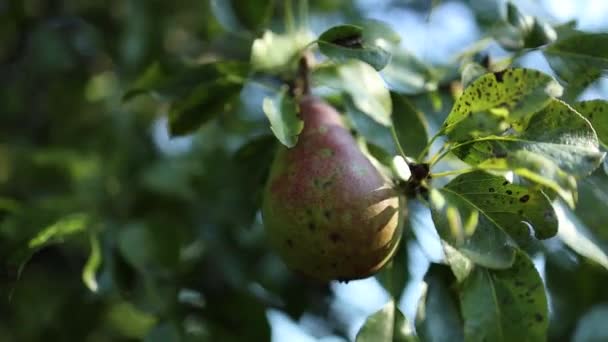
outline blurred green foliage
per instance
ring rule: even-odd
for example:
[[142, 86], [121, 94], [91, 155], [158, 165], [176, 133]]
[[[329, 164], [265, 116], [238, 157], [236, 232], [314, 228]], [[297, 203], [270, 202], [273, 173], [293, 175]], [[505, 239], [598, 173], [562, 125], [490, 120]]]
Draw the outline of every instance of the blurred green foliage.
[[[271, 332], [266, 311], [275, 308], [297, 319], [305, 313], [321, 318], [328, 334], [350, 338], [345, 318], [331, 312], [331, 286], [315, 283], [292, 274], [266, 245], [258, 209], [261, 189], [276, 143], [261, 107], [268, 90], [248, 83], [240, 92], [231, 85], [199, 82], [213, 73], [239, 75], [237, 66], [250, 61], [253, 42], [269, 28], [281, 34], [288, 1], [101, 0], [0, 0], [0, 193], [0, 341], [270, 341]], [[607, 272], [556, 241], [537, 249], [546, 251], [546, 280], [552, 306], [549, 340], [568, 340], [576, 330], [580, 318], [608, 298], [603, 286], [608, 280]], [[400, 50], [384, 72], [385, 79], [405, 95], [390, 94], [407, 117], [423, 117], [415, 126], [422, 140], [429, 126], [437, 127], [447, 115], [453, 103], [450, 74], [443, 66], [432, 67]], [[434, 325], [450, 327], [454, 319], [436, 320], [443, 307], [435, 301], [452, 303], [447, 282], [453, 280], [434, 266], [428, 276], [429, 284], [440, 282], [426, 297], [428, 319], [418, 322], [427, 335], [446, 336], [429, 330]], [[360, 22], [366, 15], [350, 0], [325, 0], [309, 2], [311, 16], [336, 17], [342, 22]], [[594, 206], [608, 194], [601, 169], [591, 179], [596, 188], [583, 187], [581, 215], [606, 246], [606, 233], [588, 211], [599, 212]], [[550, 42], [551, 31], [536, 19], [524, 32], [509, 30], [518, 48], [536, 47]], [[379, 277], [397, 299], [407, 279], [405, 242], [391, 267], [399, 269], [398, 278]], [[390, 150], [396, 147], [377, 137], [390, 131], [366, 117], [369, 122], [353, 120], [360, 134]], [[468, 1], [481, 28], [495, 36], [505, 27], [492, 27], [492, 6], [479, 6], [478, 1]], [[425, 1], [392, 1], [389, 6], [424, 12], [433, 8]], [[396, 328], [407, 323], [392, 302], [375, 316], [388, 316]], [[553, 63], [559, 63], [572, 47], [568, 40], [548, 51]], [[560, 74], [576, 88], [598, 78], [598, 70], [574, 82], [566, 67]], [[193, 75], [191, 65], [230, 59], [235, 69], [205, 66]], [[355, 81], [338, 89], [362, 100]], [[203, 121], [206, 125], [189, 136], [170, 138], [170, 133], [184, 133]], [[186, 93], [193, 99], [176, 106], [168, 101]], [[209, 115], [190, 119], [182, 113], [206, 111]], [[162, 84], [160, 75], [171, 75], [178, 84]], [[357, 115], [356, 103], [337, 104]], [[360, 340], [366, 340], [375, 327], [368, 323]], [[387, 120], [384, 111], [375, 112], [379, 123]], [[277, 79], [260, 78], [261, 83], [276, 85]], [[171, 121], [176, 110], [185, 123]], [[276, 58], [283, 62], [288, 57], [280, 50]], [[408, 146], [417, 154], [425, 146]], [[299, 49], [308, 37], [292, 44]], [[605, 68], [602, 59], [593, 68]]]

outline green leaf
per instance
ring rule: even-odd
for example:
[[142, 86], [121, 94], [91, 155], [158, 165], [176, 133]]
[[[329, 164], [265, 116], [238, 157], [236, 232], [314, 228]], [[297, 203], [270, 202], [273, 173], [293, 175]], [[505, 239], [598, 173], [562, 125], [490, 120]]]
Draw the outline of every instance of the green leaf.
[[550, 160], [557, 166], [566, 172], [580, 177], [588, 175], [600, 165], [604, 155], [599, 149], [599, 142], [595, 132], [587, 120], [565, 103], [554, 99], [544, 108], [532, 116], [525, 130], [519, 134], [514, 135], [492, 136], [481, 138], [453, 150], [454, 154], [471, 165], [475, 165], [489, 159], [498, 158], [507, 158], [516, 151], [523, 151], [540, 155]]
[[353, 24], [363, 28], [363, 37], [364, 41], [373, 43], [380, 44], [379, 40], [385, 41], [382, 43], [387, 43], [391, 45], [398, 45], [401, 41], [401, 36], [397, 32], [393, 30], [391, 26], [384, 22], [379, 20], [373, 19], [363, 19], [365, 20], [358, 21]]
[[456, 342], [464, 340], [464, 336], [463, 327], [458, 308], [457, 299], [451, 291], [450, 287], [454, 281], [449, 269], [444, 266], [436, 264], [432, 264], [424, 278], [424, 283], [423, 292], [418, 305], [416, 317], [416, 331], [421, 340], [431, 342]]
[[[583, 256], [595, 262], [608, 270], [608, 245], [603, 249], [600, 243], [594, 234], [590, 233], [587, 227], [580, 220], [593, 221], [604, 216], [605, 206], [605, 202], [603, 202], [600, 208], [596, 207], [594, 212], [590, 214], [588, 209], [582, 209], [591, 215], [600, 217], [594, 218], [586, 218], [583, 216], [575, 217], [570, 209], [558, 203], [555, 204], [557, 215], [560, 223], [558, 235], [561, 240], [574, 251]], [[599, 234], [605, 234], [605, 221], [603, 221], [600, 227], [594, 227]]]
[[392, 155], [398, 154], [398, 148], [392, 134], [391, 128], [378, 123], [365, 113], [358, 109], [350, 98], [346, 98], [344, 101], [346, 108], [346, 112], [352, 126], [365, 140], [381, 147], [388, 153]]
[[[399, 302], [409, 277], [408, 266], [407, 241], [402, 239], [394, 255], [389, 263], [381, 269], [377, 276], [379, 281], [392, 297], [395, 302]], [[404, 222], [409, 220], [400, 220]], [[407, 231], [408, 227], [403, 230]]]
[[297, 116], [297, 107], [294, 101], [288, 94], [288, 89], [284, 86], [280, 92], [276, 94], [273, 98], [264, 98], [263, 105], [263, 110], [270, 122], [272, 131], [278, 140], [287, 147], [290, 148], [296, 145], [298, 137], [304, 126], [303, 121]]
[[249, 0], [245, 2], [232, 0], [211, 0], [210, 3], [213, 14], [226, 30], [231, 31], [247, 29], [254, 32], [266, 26], [271, 17], [275, 3], [273, 0]]
[[332, 59], [342, 62], [351, 59], [358, 59], [369, 64], [377, 70], [381, 70], [388, 64], [391, 56], [389, 52], [377, 45], [376, 37], [366, 35], [363, 27], [352, 25], [341, 25], [330, 28], [319, 36], [318, 43], [321, 53]]
[[[127, 262], [140, 272], [144, 274], [161, 274], [170, 270], [175, 270], [179, 261], [179, 238], [174, 231], [167, 229], [162, 225], [156, 225], [137, 223], [131, 223], [122, 227], [118, 235], [118, 249]], [[144, 246], [147, 248], [140, 248]]]
[[91, 250], [87, 261], [83, 269], [82, 274], [82, 279], [86, 286], [93, 292], [97, 292], [98, 286], [96, 274], [100, 265], [101, 265], [102, 259], [99, 240], [96, 234], [90, 234], [90, 246]]
[[508, 154], [507, 158], [501, 158], [489, 159], [477, 165], [481, 169], [506, 172], [511, 171], [515, 174], [535, 183], [554, 191], [572, 207], [574, 207], [577, 198], [576, 185], [576, 179], [571, 175], [565, 172], [556, 165], [554, 161], [542, 155], [524, 150], [519, 150]]
[[444, 253], [444, 260], [449, 266], [453, 274], [456, 278], [458, 282], [464, 281], [471, 273], [475, 266], [474, 262], [448, 243], [442, 240], [441, 242], [441, 246]]
[[168, 119], [169, 131], [172, 136], [178, 136], [193, 132], [206, 122], [223, 113], [230, 111], [235, 105], [233, 102], [238, 100], [242, 88], [242, 84], [238, 82], [234, 82], [228, 79], [221, 79], [211, 83], [205, 83], [198, 86], [187, 96], [174, 102], [171, 107], [169, 112]]
[[418, 156], [424, 149], [428, 141], [428, 123], [424, 114], [419, 111], [409, 102], [405, 96], [394, 93], [391, 94], [393, 109], [392, 119], [393, 121], [393, 127], [398, 145], [401, 152], [408, 156]]
[[546, 48], [543, 53], [549, 63], [558, 76], [571, 84], [576, 86], [580, 85], [585, 86], [598, 78], [600, 74], [608, 69], [608, 33], [573, 33], [562, 39], [560, 39]]
[[145, 342], [153, 342], [174, 341], [178, 341], [182, 340], [179, 328], [176, 324], [171, 323], [167, 322], [162, 322], [150, 330], [143, 340]]
[[590, 176], [583, 179], [579, 182], [579, 200], [575, 212], [580, 220], [592, 231], [605, 242], [608, 243], [608, 231], [606, 228], [606, 222], [608, 222], [608, 210], [605, 210], [608, 200], [608, 175], [600, 169]]
[[516, 5], [509, 1], [507, 4], [507, 22], [512, 26], [520, 30], [524, 30], [525, 31], [529, 30], [531, 25], [530, 20], [525, 17], [519, 10]]
[[531, 226], [537, 239], [546, 239], [557, 234], [558, 222], [550, 201], [541, 191], [530, 189], [520, 185], [512, 184], [503, 177], [494, 175], [481, 171], [476, 171], [461, 175], [452, 180], [445, 188], [457, 193], [478, 209], [482, 213], [488, 216], [493, 222], [517, 241], [524, 243], [528, 242]]
[[164, 63], [157, 62], [148, 67], [144, 72], [133, 84], [123, 97], [123, 101], [128, 101], [139, 95], [149, 93], [162, 100], [170, 100], [183, 97], [192, 92], [192, 90], [203, 83], [210, 85], [219, 80], [229, 79], [235, 82], [242, 82], [249, 71], [249, 67], [246, 63], [234, 61], [219, 61], [197, 65], [188, 65]]
[[86, 228], [90, 220], [89, 215], [82, 213], [76, 213], [67, 216], [61, 219], [44, 229], [28, 242], [28, 247], [31, 249], [36, 249], [48, 244], [61, 241], [66, 237], [83, 232]]
[[574, 109], [586, 118], [587, 118], [597, 133], [600, 143], [606, 148], [608, 148], [608, 101], [604, 100], [592, 100], [588, 101], [577, 102], [573, 106]]
[[356, 337], [356, 342], [413, 342], [418, 340], [414, 334], [411, 326], [403, 314], [396, 306], [394, 301], [390, 301], [380, 310], [368, 317]]
[[432, 218], [438, 233], [442, 239], [476, 264], [491, 268], [507, 268], [511, 266], [515, 255], [514, 244], [492, 215], [479, 209], [462, 194], [450, 187], [445, 187], [440, 189], [432, 189], [429, 196], [430, 200]]
[[465, 341], [545, 341], [548, 325], [548, 309], [547, 300], [542, 280], [532, 262], [523, 252], [519, 251], [512, 267], [506, 270], [489, 270], [481, 268], [476, 268], [471, 275], [463, 284], [461, 290], [461, 311], [464, 319]]
[[421, 61], [414, 55], [399, 48], [391, 48], [390, 50], [392, 57], [389, 63], [381, 72], [382, 76], [392, 90], [405, 94], [418, 94], [436, 90], [438, 85], [437, 76], [434, 70], [428, 65]]
[[301, 52], [304, 47], [309, 44], [312, 40], [309, 32], [303, 31], [298, 31], [291, 34], [277, 34], [271, 31], [266, 31], [261, 38], [256, 39], [253, 43], [252, 47], [251, 66], [253, 70], [258, 71], [276, 74], [280, 74], [294, 65], [289, 65], [297, 61], [297, 54]]
[[441, 129], [452, 141], [460, 141], [504, 132], [511, 126], [517, 129], [524, 127], [530, 116], [550, 103], [552, 97], [561, 95], [562, 88], [554, 79], [547, 75], [535, 70], [518, 68], [506, 70], [502, 72], [490, 73], [478, 78], [468, 86], [457, 100], [445, 121]]
[[606, 317], [608, 317], [608, 304], [598, 304], [593, 307], [580, 319], [578, 323], [572, 339], [573, 342], [599, 342], [608, 340], [608, 326], [606, 323]]
[[532, 25], [529, 31], [525, 32], [524, 39], [524, 48], [535, 48], [554, 42], [557, 38], [557, 34], [554, 28], [550, 25], [543, 21], [538, 18], [534, 18]]
[[313, 81], [316, 86], [323, 86], [338, 90], [346, 94], [356, 107], [362, 112], [369, 116], [377, 122], [385, 126], [390, 126], [391, 122], [392, 104], [390, 94], [379, 74], [371, 67], [366, 63], [356, 60], [350, 60], [338, 65], [328, 66], [315, 69], [313, 73]]
[[466, 65], [462, 71], [461, 78], [462, 87], [466, 88], [473, 82], [480, 77], [487, 74], [488, 70], [480, 64], [472, 62]]

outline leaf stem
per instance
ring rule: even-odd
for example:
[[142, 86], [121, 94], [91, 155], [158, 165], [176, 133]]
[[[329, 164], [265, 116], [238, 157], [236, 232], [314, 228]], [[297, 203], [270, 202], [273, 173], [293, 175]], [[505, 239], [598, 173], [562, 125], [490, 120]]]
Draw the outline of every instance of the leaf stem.
[[285, 26], [288, 33], [292, 33], [296, 31], [295, 18], [294, 19], [293, 6], [293, 1], [291, 0], [286, 0], [284, 4], [284, 16]]
[[298, 12], [299, 16], [299, 26], [300, 30], [308, 30], [309, 26], [309, 5], [308, 0], [299, 0], [299, 8]]
[[440, 130], [432, 137], [423, 150], [419, 155], [417, 159], [418, 161], [422, 161], [435, 141], [438, 138], [444, 133], [442, 132], [444, 131]]
[[433, 157], [429, 163], [431, 168], [434, 165], [447, 155], [456, 149], [466, 145], [483, 141], [490, 140], [512, 141], [514, 140], [507, 137], [488, 136], [481, 138], [469, 140], [461, 143], [452, 145], [446, 150], [440, 154], [441, 150]]
[[432, 178], [439, 178], [454, 175], [459, 175], [472, 172], [473, 172], [480, 169], [472, 166], [471, 168], [467, 168], [455, 170], [446, 171], [442, 172], [434, 173], [431, 174]]

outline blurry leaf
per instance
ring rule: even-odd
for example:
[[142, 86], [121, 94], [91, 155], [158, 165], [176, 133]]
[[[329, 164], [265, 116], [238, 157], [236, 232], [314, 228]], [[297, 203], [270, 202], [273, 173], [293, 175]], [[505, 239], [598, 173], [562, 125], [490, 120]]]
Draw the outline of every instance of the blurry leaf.
[[579, 177], [588, 175], [600, 165], [604, 155], [599, 149], [599, 144], [597, 136], [588, 121], [566, 104], [557, 100], [553, 100], [544, 108], [532, 116], [529, 123], [523, 132], [515, 135], [490, 136], [481, 138], [476, 142], [464, 144], [461, 148], [456, 148], [453, 152], [460, 158], [473, 166], [486, 160], [495, 158], [506, 159], [512, 154], [518, 151], [525, 151], [532, 154], [537, 154], [551, 160], [557, 166], [564, 171]]
[[[361, 27], [363, 30], [363, 37], [364, 41], [377, 44], [383, 43], [387, 43], [393, 45], [399, 44], [401, 41], [401, 36], [386, 23], [380, 20], [372, 19], [366, 18], [368, 19], [361, 20], [354, 23], [354, 25]], [[379, 42], [380, 39], [384, 42]]]
[[511, 266], [515, 256], [514, 244], [502, 228], [499, 223], [494, 220], [493, 213], [481, 210], [456, 188], [454, 190], [454, 183], [449, 183], [453, 185], [430, 190], [430, 201], [432, 218], [440, 237], [468, 258], [477, 264], [485, 267], [503, 269]]
[[234, 10], [233, 5], [231, 0], [209, 0], [210, 8], [218, 22], [222, 25], [224, 29], [229, 30], [241, 30], [244, 28], [239, 21]]
[[203, 124], [215, 117], [230, 110], [235, 105], [231, 102], [238, 100], [239, 95], [242, 88], [242, 84], [233, 82], [228, 79], [224, 79], [209, 83], [205, 83], [193, 89], [191, 93], [187, 96], [174, 102], [170, 109], [168, 117], [169, 131], [172, 136], [177, 136], [189, 133], [197, 129]]
[[489, 71], [484, 67], [477, 63], [468, 63], [464, 68], [462, 72], [461, 79], [462, 87], [467, 88], [471, 83], [487, 73]]
[[608, 70], [608, 33], [580, 33], [578, 34], [571, 34], [564, 38], [559, 40], [545, 48], [544, 53], [547, 60], [553, 69], [560, 78], [570, 83], [579, 84], [583, 83], [588, 84], [599, 77], [601, 72]]
[[530, 22], [519, 10], [516, 5], [509, 1], [507, 3], [507, 22], [512, 26], [520, 30], [530, 30]]
[[181, 334], [178, 327], [174, 324], [169, 322], [163, 322], [151, 329], [142, 341], [147, 342], [154, 342], [177, 341], [182, 341]]
[[477, 21], [481, 26], [486, 28], [490, 27], [494, 25], [498, 22], [504, 20], [505, 13], [504, 12], [505, 4], [505, 0], [467, 0], [466, 2], [470, 7], [474, 14]]
[[399, 148], [406, 156], [417, 156], [423, 151], [427, 144], [428, 140], [428, 123], [424, 114], [419, 111], [402, 95], [391, 93], [393, 108], [392, 118], [393, 122], [393, 127]]
[[456, 342], [464, 340], [463, 326], [458, 307], [457, 302], [456, 294], [451, 291], [451, 286], [454, 280], [447, 267], [432, 263], [424, 278], [424, 289], [418, 305], [416, 317], [416, 332], [422, 341], [435, 342]]
[[318, 68], [313, 71], [313, 79], [315, 86], [322, 86], [327, 87], [341, 91], [347, 94], [349, 98], [360, 111], [366, 114], [382, 125], [391, 126], [391, 118], [392, 106], [390, 94], [383, 81], [375, 70], [366, 63], [356, 60], [351, 60], [338, 65]]
[[252, 49], [251, 64], [253, 70], [277, 74], [289, 69], [292, 66], [288, 63], [293, 63], [297, 61], [297, 53], [301, 52], [304, 47], [312, 41], [310, 33], [303, 31], [299, 31], [292, 34], [277, 34], [271, 31], [266, 31], [261, 38], [256, 39], [253, 43]]
[[82, 274], [82, 279], [86, 286], [93, 292], [97, 292], [98, 286], [96, 276], [98, 269], [102, 262], [102, 258], [101, 253], [99, 240], [96, 234], [90, 234], [90, 244], [91, 250], [87, 261], [83, 269]]
[[106, 314], [107, 324], [121, 335], [129, 338], [140, 339], [144, 337], [156, 323], [156, 317], [145, 313], [139, 310], [130, 303], [126, 302], [119, 302], [111, 306]]
[[561, 86], [551, 77], [535, 70], [517, 68], [500, 72], [490, 73], [478, 78], [467, 87], [452, 108], [441, 129], [453, 141], [460, 141], [478, 137], [501, 133], [508, 129], [510, 124], [519, 129], [525, 126], [530, 116], [547, 105], [551, 101], [552, 97], [561, 95]]
[[594, 174], [579, 181], [579, 201], [577, 204], [575, 212], [578, 218], [592, 231], [608, 245], [608, 230], [605, 228], [608, 221], [608, 210], [605, 209], [608, 204], [608, 174], [598, 169]]
[[458, 194], [490, 219], [503, 230], [510, 234], [516, 241], [524, 243], [529, 239], [530, 227], [534, 230], [537, 239], [547, 239], [557, 234], [558, 222], [550, 201], [541, 191], [530, 189], [523, 186], [512, 184], [503, 177], [494, 175], [480, 171], [476, 171], [458, 176], [445, 186], [445, 190], [450, 190]]
[[413, 330], [406, 318], [397, 307], [394, 301], [389, 301], [382, 309], [367, 317], [365, 322], [357, 334], [355, 342], [411, 342], [418, 341], [418, 338], [414, 335]]
[[298, 110], [294, 101], [288, 94], [288, 89], [284, 87], [272, 98], [264, 98], [263, 105], [263, 109], [271, 125], [271, 129], [277, 139], [284, 145], [289, 148], [293, 147], [297, 144], [298, 137], [304, 126], [303, 122], [299, 117], [297, 112]]
[[240, 210], [246, 219], [244, 223], [249, 224], [253, 221], [256, 212], [260, 206], [262, 194], [262, 190], [272, 162], [276, 150], [277, 140], [274, 135], [263, 135], [248, 142], [239, 148], [234, 155], [235, 164], [240, 176], [238, 180], [238, 189], [245, 199], [245, 203], [240, 206]]
[[531, 260], [520, 250], [516, 255], [516, 260], [510, 269], [493, 271], [480, 268], [476, 268], [471, 275], [463, 284], [461, 291], [461, 310], [464, 320], [465, 340], [470, 341], [545, 341], [549, 321], [547, 300], [542, 280]]
[[181, 64], [175, 65], [157, 62], [149, 66], [146, 70], [131, 86], [130, 90], [126, 92], [123, 97], [123, 101], [128, 101], [141, 94], [150, 93], [162, 99], [178, 99], [191, 93], [193, 89], [204, 84], [210, 86], [219, 80], [230, 80], [237, 83], [242, 83], [246, 77], [250, 67], [245, 63], [233, 61], [219, 61], [205, 64], [185, 66]]
[[89, 223], [89, 215], [82, 213], [78, 213], [69, 215], [59, 220], [53, 224], [45, 228], [29, 241], [28, 248], [35, 249], [50, 243], [62, 241], [64, 238], [84, 231]]
[[359, 110], [351, 100], [348, 98], [344, 101], [346, 106], [346, 111], [353, 127], [360, 135], [364, 137], [366, 141], [375, 144], [391, 155], [394, 155], [398, 153], [398, 149], [392, 135], [391, 128], [380, 124], [365, 113]]
[[246, 29], [256, 32], [266, 26], [272, 15], [275, 2], [274, 0], [249, 0], [245, 2], [232, 0], [210, 0], [212, 10], [214, 15], [226, 30], [232, 31]]
[[382, 76], [392, 90], [399, 93], [410, 94], [417, 94], [436, 90], [437, 86], [436, 76], [432, 68], [410, 53], [401, 49], [394, 48], [390, 50], [392, 57], [389, 63], [381, 72]]
[[124, 258], [136, 269], [144, 274], [159, 275], [167, 271], [175, 271], [179, 258], [179, 238], [172, 229], [162, 226], [145, 225], [140, 223], [133, 223], [121, 228], [118, 235], [118, 248]]
[[324, 32], [319, 36], [318, 43], [320, 51], [325, 55], [338, 61], [346, 61], [350, 59], [359, 59], [371, 65], [377, 70], [381, 70], [387, 65], [390, 60], [390, 53], [375, 44], [374, 37], [366, 37], [362, 27], [353, 25], [342, 25], [333, 27]]
[[588, 101], [577, 102], [573, 106], [573, 108], [582, 115], [589, 120], [596, 132], [600, 143], [606, 148], [608, 148], [608, 101], [604, 100], [592, 100]]
[[576, 330], [572, 339], [573, 342], [599, 342], [608, 340], [608, 325], [606, 325], [606, 317], [608, 317], [608, 304], [598, 304], [586, 313], [578, 322]]
[[[558, 235], [563, 242], [573, 250], [579, 254], [599, 264], [608, 270], [608, 255], [606, 251], [601, 248], [596, 238], [588, 232], [577, 217], [575, 217], [569, 209], [559, 203], [555, 203], [555, 210], [560, 223], [559, 228]], [[606, 203], [602, 201], [602, 208], [599, 209], [600, 213], [605, 210]], [[604, 220], [601, 231], [604, 230], [605, 224]]]
[[553, 27], [545, 22], [540, 20], [539, 18], [534, 18], [531, 28], [526, 33], [524, 37], [524, 48], [535, 48], [554, 42], [557, 38], [557, 34]]
[[488, 159], [477, 166], [482, 169], [496, 171], [511, 171], [515, 174], [535, 183], [545, 187], [555, 192], [573, 208], [577, 200], [576, 192], [576, 179], [571, 175], [565, 172], [556, 165], [553, 160], [548, 158], [541, 154], [531, 152], [524, 150], [519, 150], [508, 154], [507, 158]]
[[506, 40], [499, 36], [498, 40], [506, 49], [518, 50], [524, 48], [535, 48], [552, 42], [556, 40], [557, 34], [553, 27], [535, 17], [523, 15], [513, 3], [508, 2], [507, 7], [507, 23], [517, 31], [510, 38], [514, 42], [505, 44]]
[[458, 282], [463, 282], [470, 274], [473, 270], [475, 266], [474, 262], [459, 251], [446, 242], [442, 240], [441, 244], [444, 255], [444, 260], [449, 266]]
[[16, 212], [21, 209], [20, 208], [20, 203], [17, 201], [13, 199], [5, 197], [0, 197], [0, 212], [4, 211], [9, 212]]
[[[407, 241], [402, 238], [396, 251], [389, 263], [381, 269], [381, 271], [377, 274], [377, 278], [392, 297], [395, 302], [399, 302], [410, 276], [408, 268], [408, 264]], [[408, 221], [401, 217], [400, 218], [400, 224], [409, 224], [402, 221]], [[408, 231], [410, 227], [405, 227], [398, 229]]]

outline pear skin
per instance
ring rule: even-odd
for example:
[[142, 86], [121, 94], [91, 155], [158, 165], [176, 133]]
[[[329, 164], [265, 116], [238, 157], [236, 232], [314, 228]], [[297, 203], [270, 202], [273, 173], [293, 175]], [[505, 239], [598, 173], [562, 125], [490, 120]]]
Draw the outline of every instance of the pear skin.
[[345, 127], [338, 112], [328, 104], [316, 97], [306, 96], [299, 102], [300, 112], [304, 125], [297, 144], [291, 150], [281, 145], [274, 159], [264, 193], [262, 213], [268, 239], [290, 268], [300, 273], [319, 280], [350, 280], [368, 277], [378, 271], [392, 256], [400, 240], [401, 230], [399, 223], [399, 197], [359, 148], [351, 134]]

